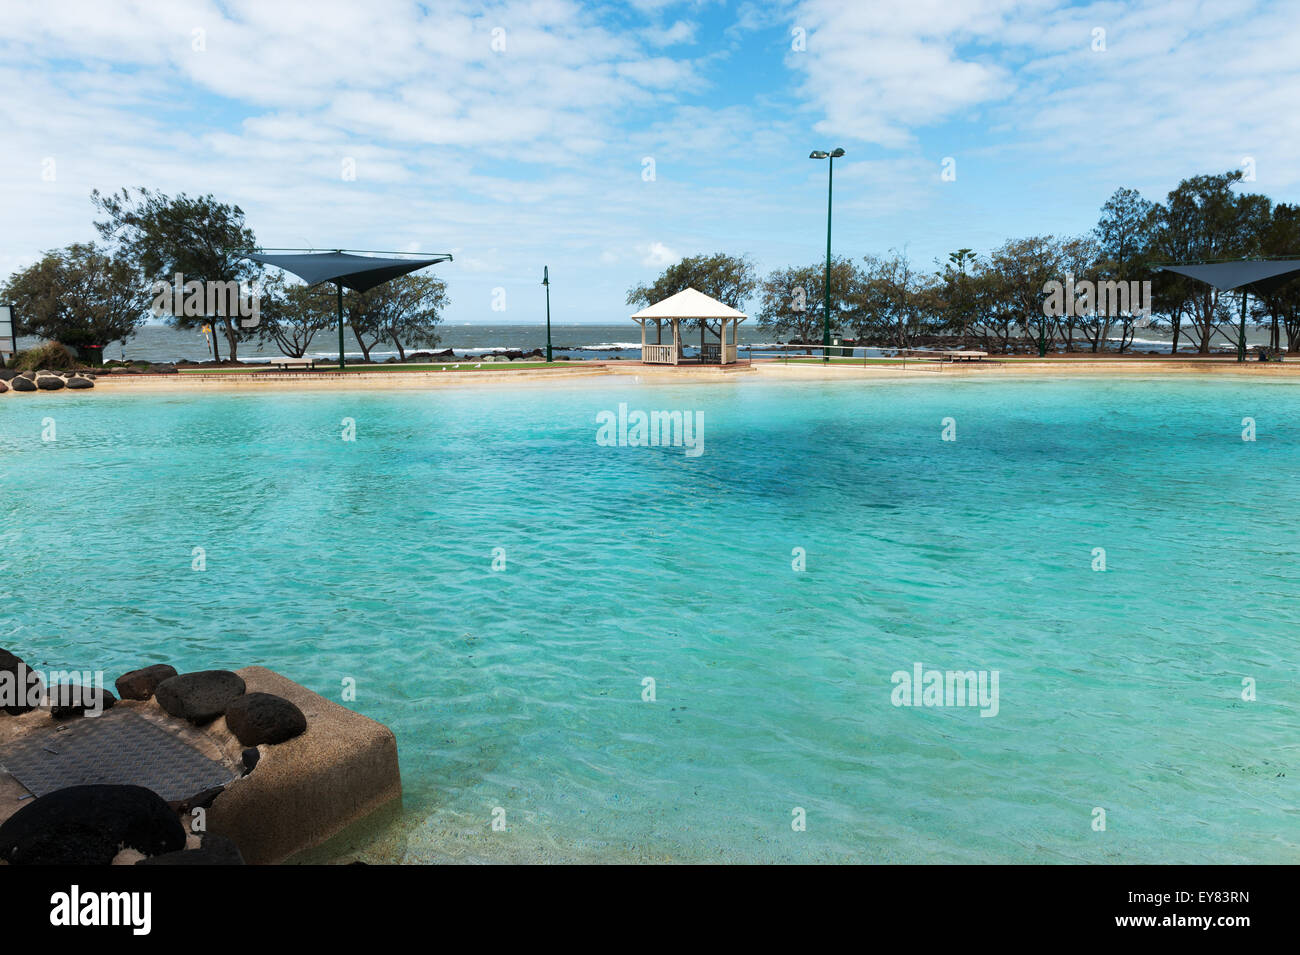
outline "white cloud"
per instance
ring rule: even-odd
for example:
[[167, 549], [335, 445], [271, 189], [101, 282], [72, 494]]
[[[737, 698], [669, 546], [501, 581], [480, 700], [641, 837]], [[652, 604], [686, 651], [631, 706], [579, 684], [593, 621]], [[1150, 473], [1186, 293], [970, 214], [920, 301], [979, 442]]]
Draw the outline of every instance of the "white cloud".
[[677, 19], [670, 27], [652, 27], [643, 31], [643, 36], [652, 46], [661, 47], [694, 43], [698, 27], [696, 23]]
[[641, 247], [642, 254], [641, 265], [654, 268], [662, 268], [678, 261], [681, 257], [678, 253], [668, 247], [664, 243], [656, 241]]

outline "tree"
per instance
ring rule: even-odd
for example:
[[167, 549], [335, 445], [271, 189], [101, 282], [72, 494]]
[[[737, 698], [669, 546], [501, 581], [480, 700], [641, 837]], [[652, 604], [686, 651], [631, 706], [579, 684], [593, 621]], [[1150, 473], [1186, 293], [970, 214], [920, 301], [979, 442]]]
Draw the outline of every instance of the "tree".
[[[1242, 179], [1241, 170], [1215, 175], [1202, 175], [1183, 180], [1152, 213], [1151, 248], [1154, 259], [1172, 264], [1207, 262], [1240, 257], [1244, 254], [1243, 231], [1245, 207], [1232, 190]], [[1208, 284], [1186, 280], [1161, 281], [1160, 294], [1163, 309], [1189, 319], [1200, 354], [1209, 354], [1213, 335], [1218, 332], [1231, 339], [1220, 326], [1229, 318], [1228, 303], [1222, 301], [1219, 291]], [[1175, 324], [1175, 348], [1179, 328]], [[1182, 295], [1182, 302], [1173, 302]]]
[[[1096, 274], [1098, 260], [1101, 254], [1099, 243], [1092, 237], [1075, 237], [1064, 241], [1059, 246], [1062, 267], [1067, 275], [1091, 280]], [[1074, 334], [1077, 328], [1091, 345], [1093, 353], [1104, 347], [1109, 335], [1111, 318], [1105, 315], [1080, 316], [1074, 313], [1055, 317], [1054, 325], [1063, 331], [1064, 342], [1067, 351], [1074, 351]]]
[[346, 291], [343, 297], [344, 315], [362, 351], [364, 361], [369, 363], [371, 349], [384, 340], [387, 321], [385, 311], [384, 286], [382, 285], [366, 292]]
[[[774, 270], [759, 285], [760, 302], [757, 320], [758, 328], [787, 336], [793, 341], [804, 343], [819, 342], [823, 336], [825, 308], [825, 264], [818, 264]], [[831, 273], [832, 304], [831, 325], [837, 329], [852, 321], [861, 302], [862, 272], [850, 258], [833, 258]]]
[[[1122, 282], [1138, 281], [1150, 274], [1151, 217], [1155, 204], [1143, 198], [1135, 189], [1119, 188], [1103, 206], [1101, 217], [1093, 232], [1097, 242], [1097, 279]], [[1120, 326], [1120, 353], [1124, 352], [1132, 341], [1136, 330], [1135, 312], [1131, 309], [1118, 315], [1098, 316], [1108, 328], [1117, 319]], [[1099, 345], [1094, 339], [1093, 352]]]
[[[105, 196], [94, 190], [91, 201], [106, 220], [94, 223], [104, 241], [119, 243], [123, 252], [150, 281], [164, 281], [174, 286], [177, 274], [183, 276], [182, 282], [234, 282], [250, 287], [262, 272], [258, 265], [242, 257], [255, 248], [255, 234], [246, 225], [241, 207], [218, 202], [211, 194], [193, 199], [183, 193], [174, 198], [142, 188]], [[207, 314], [200, 316], [173, 315], [168, 322], [184, 329], [211, 323], [222, 331], [228, 344], [230, 360], [237, 360], [238, 341], [257, 334], [256, 329], [244, 327], [236, 314]], [[214, 357], [220, 360], [217, 338], [214, 334]], [[174, 287], [174, 295], [183, 291]]]
[[942, 309], [944, 329], [959, 336], [968, 334], [977, 316], [975, 294], [970, 272], [977, 267], [978, 257], [971, 248], [961, 248], [949, 254], [941, 274], [937, 278], [938, 287], [937, 292]]
[[364, 293], [348, 292], [344, 298], [345, 313], [363, 353], [364, 360], [369, 361], [371, 350], [382, 341], [391, 344], [397, 349], [400, 360], [404, 360], [407, 346], [433, 347], [440, 343], [437, 328], [441, 321], [441, 311], [448, 303], [445, 283], [432, 275], [405, 275], [394, 279]]
[[432, 275], [407, 274], [392, 280], [382, 287], [387, 290], [387, 306], [385, 310], [385, 339], [397, 348], [400, 360], [406, 360], [406, 346], [434, 348], [441, 342], [437, 330], [441, 320], [441, 313], [449, 303], [445, 282]]
[[1018, 326], [1023, 338], [1036, 341], [1041, 334], [1049, 346], [1054, 339], [1057, 327], [1044, 313], [1044, 286], [1050, 281], [1060, 281], [1063, 277], [1061, 246], [1050, 235], [1008, 240], [990, 255], [987, 267], [984, 271], [986, 303], [988, 313], [997, 317], [1005, 348], [1010, 324]]
[[[1263, 310], [1271, 320], [1271, 348], [1281, 348], [1279, 321], [1284, 325], [1287, 341], [1287, 350], [1292, 353], [1300, 352], [1300, 280], [1293, 279], [1263, 297]], [[1300, 206], [1280, 203], [1273, 208], [1270, 221], [1261, 239], [1262, 253], [1268, 257], [1285, 258], [1300, 257]]]
[[301, 283], [285, 284], [282, 278], [276, 277], [265, 282], [262, 287], [261, 320], [257, 330], [260, 341], [273, 341], [283, 354], [290, 357], [303, 357], [316, 334], [333, 326], [336, 320], [334, 295], [324, 286], [307, 286]]
[[4, 287], [4, 297], [13, 307], [18, 332], [63, 344], [75, 350], [82, 361], [100, 362], [104, 347], [115, 341], [124, 341], [145, 321], [151, 298], [146, 282], [124, 257], [111, 255], [92, 244], [84, 243], [46, 252], [38, 262], [13, 274]]
[[669, 267], [650, 285], [638, 285], [629, 290], [626, 304], [645, 307], [688, 288], [693, 288], [734, 308], [741, 309], [758, 286], [754, 266], [746, 257], [715, 253], [684, 258]]
[[911, 348], [939, 311], [936, 277], [918, 272], [904, 253], [895, 250], [885, 256], [865, 256], [863, 275], [862, 303], [857, 316], [859, 341], [873, 338], [901, 349]]

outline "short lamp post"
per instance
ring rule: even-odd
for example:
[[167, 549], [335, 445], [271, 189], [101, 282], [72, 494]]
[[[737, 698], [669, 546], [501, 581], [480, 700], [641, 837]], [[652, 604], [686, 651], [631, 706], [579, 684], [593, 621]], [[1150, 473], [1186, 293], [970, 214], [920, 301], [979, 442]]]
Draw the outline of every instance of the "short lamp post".
[[830, 284], [831, 276], [831, 208], [833, 181], [833, 160], [845, 155], [844, 148], [836, 148], [831, 152], [816, 150], [810, 153], [809, 159], [828, 159], [828, 197], [826, 265], [824, 287], [825, 291], [824, 310], [824, 342], [823, 357], [824, 363], [829, 363], [829, 349], [831, 342], [830, 320], [831, 300]]

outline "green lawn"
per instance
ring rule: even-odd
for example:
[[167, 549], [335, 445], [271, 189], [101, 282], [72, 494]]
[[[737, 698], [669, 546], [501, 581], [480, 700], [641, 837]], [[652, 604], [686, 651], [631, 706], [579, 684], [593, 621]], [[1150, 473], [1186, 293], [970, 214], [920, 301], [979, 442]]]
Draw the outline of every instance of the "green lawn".
[[[828, 362], [832, 364], [863, 365], [864, 363], [870, 365], [904, 365], [903, 359], [874, 357], [866, 358], [831, 357]], [[823, 364], [824, 360], [819, 357], [786, 358], [774, 359], [780, 363], [801, 364]], [[919, 359], [907, 359], [913, 362], [919, 361]]]

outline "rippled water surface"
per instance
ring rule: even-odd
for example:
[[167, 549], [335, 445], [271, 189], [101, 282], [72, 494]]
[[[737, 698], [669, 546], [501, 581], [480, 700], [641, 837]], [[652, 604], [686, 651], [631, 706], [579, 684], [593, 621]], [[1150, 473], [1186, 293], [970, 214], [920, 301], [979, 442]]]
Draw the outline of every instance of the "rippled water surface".
[[[646, 385], [620, 378], [567, 387], [219, 396], [6, 395], [0, 403], [0, 644], [40, 666], [123, 670], [164, 659], [183, 669], [263, 663], [336, 700], [345, 678], [356, 679], [359, 709], [397, 732], [406, 792], [402, 816], [332, 846], [338, 858], [433, 860], [1295, 861], [1300, 841], [1299, 527], [1293, 513], [1300, 484], [1300, 387], [1256, 380], [936, 380], [894, 383]], [[619, 406], [703, 412], [705, 451], [598, 446], [595, 416]], [[890, 675], [920, 662], [927, 668], [999, 671], [999, 709], [894, 707]], [[1242, 418], [1256, 419], [1258, 441], [1242, 441]], [[807, 831], [791, 829], [795, 806], [807, 812]], [[342, 441], [343, 418], [355, 419], [356, 442]], [[1106, 832], [1093, 831], [1094, 807], [1106, 809]], [[195, 547], [204, 548], [206, 571], [191, 570]], [[1242, 700], [1244, 678], [1255, 680], [1257, 700]], [[642, 701], [644, 679], [655, 680], [655, 702]], [[504, 548], [505, 570], [493, 572], [493, 549]], [[949, 416], [958, 440], [940, 440]], [[500, 806], [507, 831], [489, 825]]]

